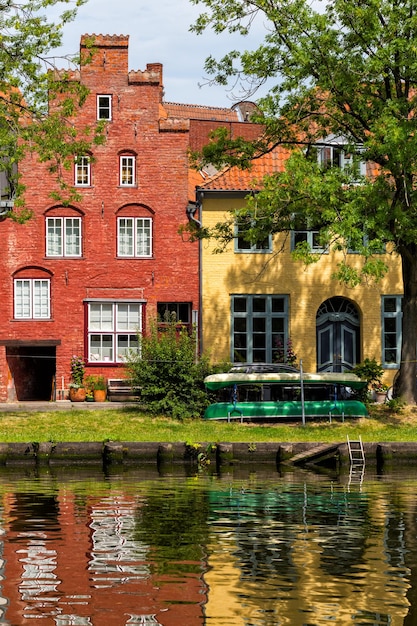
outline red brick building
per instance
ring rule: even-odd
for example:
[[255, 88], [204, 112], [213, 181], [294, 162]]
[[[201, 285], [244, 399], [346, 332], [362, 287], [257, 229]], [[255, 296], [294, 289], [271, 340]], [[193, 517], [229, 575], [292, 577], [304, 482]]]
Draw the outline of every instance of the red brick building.
[[[195, 185], [189, 185], [188, 148], [200, 147], [214, 127], [227, 124], [234, 135], [252, 132], [240, 109], [221, 109], [169, 104], [163, 101], [163, 78], [161, 64], [147, 64], [145, 71], [128, 71], [128, 36], [97, 35], [92, 61], [69, 75], [89, 89], [89, 95], [73, 121], [76, 128], [93, 127], [97, 120], [104, 120], [106, 141], [87, 154], [75, 155], [73, 169], [65, 174], [82, 198], [66, 206], [51, 200], [51, 191], [56, 188], [55, 180], [35, 157], [29, 157], [18, 166], [26, 189], [26, 203], [35, 216], [22, 226], [5, 219], [0, 225], [0, 319], [0, 401], [64, 399], [70, 380], [71, 355], [81, 355], [85, 358], [87, 374], [104, 374], [106, 378], [123, 377], [123, 360], [128, 350], [137, 346], [137, 331], [144, 332], [148, 319], [167, 309], [177, 313], [177, 318], [188, 325], [199, 320], [199, 246], [179, 236], [179, 228], [187, 222], [187, 206]], [[81, 54], [86, 52], [90, 36], [82, 36]]]

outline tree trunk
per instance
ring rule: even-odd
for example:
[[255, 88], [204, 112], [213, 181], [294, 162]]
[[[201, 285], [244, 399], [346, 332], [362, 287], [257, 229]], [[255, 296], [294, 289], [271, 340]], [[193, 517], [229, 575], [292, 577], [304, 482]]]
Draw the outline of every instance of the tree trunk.
[[399, 251], [402, 261], [402, 270], [404, 294], [403, 300], [402, 337], [401, 358], [401, 362], [397, 380], [396, 381], [396, 393], [408, 403], [416, 404], [416, 372], [417, 350], [417, 247], [415, 243], [399, 246]]

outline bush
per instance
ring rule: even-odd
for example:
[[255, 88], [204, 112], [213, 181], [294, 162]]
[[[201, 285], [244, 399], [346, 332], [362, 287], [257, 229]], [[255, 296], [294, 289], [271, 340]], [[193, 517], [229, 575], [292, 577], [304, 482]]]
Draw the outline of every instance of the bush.
[[127, 368], [133, 386], [141, 388], [141, 396], [142, 408], [152, 414], [157, 415], [163, 414], [178, 419], [201, 417], [209, 402], [209, 398], [204, 388], [204, 378], [213, 371], [206, 356], [196, 358], [196, 333], [178, 325], [175, 319], [171, 317], [158, 325], [157, 321], [151, 321], [149, 333], [145, 336], [139, 336], [140, 348], [140, 356], [131, 354], [127, 361]]
[[87, 375], [84, 380], [85, 387], [90, 391], [99, 390], [107, 390], [107, 384], [104, 376], [100, 375]]
[[369, 388], [372, 386], [374, 389], [376, 385], [382, 385], [381, 380], [384, 373], [383, 367], [374, 359], [365, 358], [364, 361], [357, 365], [352, 369], [352, 373], [356, 374], [361, 379], [367, 381], [367, 385], [364, 389], [356, 391], [354, 395], [359, 399], [366, 402], [368, 399]]

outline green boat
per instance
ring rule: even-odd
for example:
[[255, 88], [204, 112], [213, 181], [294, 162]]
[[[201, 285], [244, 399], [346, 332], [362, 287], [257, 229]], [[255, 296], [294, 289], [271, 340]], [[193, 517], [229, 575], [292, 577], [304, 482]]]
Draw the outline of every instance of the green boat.
[[272, 366], [268, 368], [233, 368], [230, 372], [212, 375], [205, 378], [204, 384], [208, 390], [217, 392], [221, 397], [206, 409], [203, 419], [228, 420], [236, 419], [245, 420], [278, 420], [318, 418], [347, 417], [364, 417], [368, 414], [365, 404], [356, 399], [352, 394], [353, 390], [363, 389], [368, 384], [349, 372], [335, 373], [311, 374], [293, 370], [287, 371]]

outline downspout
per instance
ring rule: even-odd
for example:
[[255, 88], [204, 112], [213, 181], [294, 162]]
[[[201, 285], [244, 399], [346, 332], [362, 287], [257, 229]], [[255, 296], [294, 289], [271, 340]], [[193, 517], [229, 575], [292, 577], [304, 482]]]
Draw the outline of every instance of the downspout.
[[201, 191], [200, 193], [197, 189], [196, 195], [197, 193], [197, 201], [189, 201], [187, 206], [186, 209], [187, 218], [197, 226], [197, 228], [201, 228], [201, 222], [194, 217], [195, 215], [199, 210], [201, 205], [200, 206], [199, 198]]
[[[201, 353], [202, 349], [202, 270], [202, 242], [199, 238], [198, 245], [198, 332], [197, 337], [198, 345], [196, 348], [196, 352]], [[197, 187], [196, 192], [196, 201], [189, 201], [186, 210], [187, 219], [194, 224], [197, 229], [201, 229], [202, 225], [200, 220], [196, 219], [196, 214], [201, 218], [199, 214], [201, 210], [201, 205], [202, 193]]]

